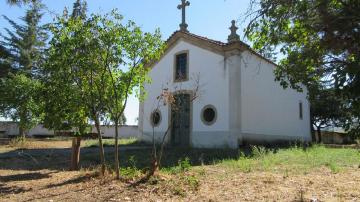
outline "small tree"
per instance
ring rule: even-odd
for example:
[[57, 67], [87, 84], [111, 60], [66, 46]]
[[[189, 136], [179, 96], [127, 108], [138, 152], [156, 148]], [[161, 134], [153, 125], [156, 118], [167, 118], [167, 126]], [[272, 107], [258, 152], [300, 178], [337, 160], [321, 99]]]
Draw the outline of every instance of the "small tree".
[[[53, 37], [50, 43], [50, 48], [48, 51], [49, 62], [46, 66], [46, 72], [49, 81], [53, 82], [54, 92], [60, 93], [63, 100], [54, 103], [61, 103], [66, 107], [57, 110], [66, 110], [65, 113], [72, 114], [67, 121], [78, 119], [72, 123], [82, 125], [89, 120], [94, 121], [99, 141], [99, 151], [102, 168], [100, 169], [103, 175], [105, 172], [105, 158], [100, 126], [100, 118], [105, 115], [105, 102], [106, 88], [105, 82], [109, 80], [102, 77], [106, 72], [101, 64], [99, 57], [99, 48], [96, 43], [98, 35], [96, 30], [99, 20], [99, 16], [94, 15], [88, 19], [59, 17], [57, 22], [50, 25]], [[69, 106], [66, 104], [70, 100]]]
[[45, 127], [56, 131], [63, 130], [71, 130], [75, 131], [73, 141], [73, 149], [70, 168], [72, 170], [77, 170], [79, 167], [81, 138], [89, 131], [89, 118], [87, 105], [86, 105], [81, 101], [82, 97], [77, 86], [71, 84], [72, 79], [63, 75], [61, 71], [55, 73], [51, 66], [51, 69], [46, 68], [47, 76], [43, 77], [42, 99], [44, 104], [43, 113], [44, 111], [43, 122]]
[[[119, 133], [118, 128], [126, 107], [129, 95], [136, 90], [143, 89], [143, 84], [148, 80], [147, 77], [148, 68], [144, 67], [144, 63], [156, 60], [160, 57], [163, 43], [158, 29], [154, 34], [149, 33], [145, 33], [131, 21], [125, 26], [121, 24], [122, 16], [113, 11], [110, 18], [104, 17], [100, 17], [100, 24], [98, 30], [98, 46], [101, 64], [107, 72], [103, 74], [103, 81], [109, 78], [109, 82], [104, 82], [103, 88], [108, 89], [106, 92], [106, 104], [107, 112], [115, 127], [115, 167], [116, 179], [120, 178], [119, 154], [118, 143]], [[105, 85], [109, 83], [109, 87]]]
[[[161, 142], [157, 144], [155, 134], [157, 126], [152, 124], [152, 147], [151, 160], [150, 171], [141, 179], [134, 184], [142, 183], [148, 181], [151, 176], [155, 175], [160, 168], [165, 146], [167, 143], [168, 136], [174, 125], [174, 120], [171, 120], [167, 127], [167, 128], [160, 138]], [[175, 97], [174, 92], [180, 92], [185, 89], [183, 89], [181, 84], [173, 86], [172, 91], [169, 86], [163, 86], [161, 92], [159, 96], [157, 96], [157, 101], [153, 109], [153, 112], [158, 111], [164, 107], [170, 107], [173, 113], [180, 110], [178, 106], [182, 104], [177, 101]], [[190, 98], [190, 104], [191, 104], [201, 97], [200, 74], [194, 74], [190, 80], [194, 82], [191, 89], [186, 89], [191, 91]], [[154, 123], [154, 120], [149, 120], [151, 123]], [[151, 116], [152, 119], [156, 117]]]
[[[80, 156], [81, 137], [85, 135], [89, 130], [89, 121], [88, 106], [81, 101], [83, 97], [77, 85], [74, 85], [74, 79], [79, 81], [83, 78], [76, 78], [77, 74], [71, 77], [56, 66], [52, 66], [52, 60], [48, 60], [42, 79], [43, 85], [42, 95], [44, 106], [44, 117], [43, 121], [46, 128], [57, 130], [73, 130], [75, 131], [73, 139], [73, 149], [70, 168], [73, 170], [77, 170], [79, 166]], [[87, 7], [85, 1], [78, 0], [74, 3], [73, 10], [73, 14], [69, 17], [65, 7], [63, 18], [64, 21], [68, 21], [69, 19], [81, 21], [86, 20], [86, 11]], [[79, 48], [76, 52], [82, 52]], [[49, 58], [54, 57], [51, 53]]]
[[[64, 91], [71, 92], [75, 98], [69, 99], [78, 104], [70, 105], [71, 106], [80, 106], [80, 109], [84, 109], [88, 117], [94, 121], [98, 134], [104, 173], [105, 166], [100, 127], [100, 117], [109, 116], [111, 120], [115, 123], [116, 148], [115, 159], [117, 178], [119, 178], [118, 145], [118, 125], [122, 118], [127, 101], [129, 95], [136, 89], [142, 88], [142, 83], [146, 82], [146, 74], [148, 70], [144, 67], [143, 63], [155, 59], [159, 56], [159, 49], [162, 45], [161, 37], [158, 31], [154, 34], [144, 33], [131, 21], [125, 26], [121, 24], [122, 17], [114, 10], [111, 14], [101, 15], [93, 15], [89, 18], [73, 18], [67, 19], [63, 17], [59, 19], [58, 23], [52, 25], [51, 29], [54, 37], [51, 41], [51, 48], [49, 51], [49, 62], [47, 66], [50, 83], [55, 81], [57, 91], [61, 92]], [[61, 83], [65, 83], [61, 90]], [[62, 101], [66, 104], [66, 99]]]

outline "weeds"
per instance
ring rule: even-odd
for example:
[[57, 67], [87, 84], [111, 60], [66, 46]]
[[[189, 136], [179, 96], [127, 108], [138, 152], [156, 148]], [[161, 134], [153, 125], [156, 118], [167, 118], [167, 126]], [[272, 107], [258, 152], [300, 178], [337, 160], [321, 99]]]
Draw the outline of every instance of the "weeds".
[[333, 173], [335, 174], [339, 172], [340, 168], [337, 166], [335, 162], [328, 162], [330, 163], [326, 163], [325, 166], [329, 168], [332, 172]]
[[183, 173], [190, 170], [191, 166], [190, 159], [189, 157], [184, 157], [186, 158], [180, 159], [178, 161], [178, 165], [173, 167], [167, 168], [162, 169], [162, 171], [171, 173], [172, 174], [176, 174]]
[[257, 159], [261, 159], [264, 158], [267, 154], [268, 153], [265, 147], [261, 146], [251, 146], [251, 149], [253, 158]]
[[200, 185], [200, 181], [199, 180], [196, 176], [192, 175], [190, 176], [185, 176], [184, 179], [185, 180], [187, 185], [189, 185], [191, 189], [197, 191]]
[[10, 147], [19, 148], [26, 148], [28, 145], [28, 143], [25, 137], [19, 136], [10, 140], [9, 145]]
[[139, 168], [138, 170], [136, 163], [137, 165], [136, 157], [134, 156], [130, 156], [128, 160], [128, 164], [129, 166], [124, 168], [120, 168], [120, 172], [122, 176], [126, 178], [131, 179], [137, 178], [141, 176], [142, 172]]
[[244, 172], [259, 171], [272, 171], [285, 173], [285, 176], [289, 176], [290, 172], [295, 173], [306, 173], [313, 169], [319, 169], [324, 166], [330, 169], [332, 173], [337, 173], [341, 171], [341, 168], [347, 167], [351, 167], [360, 163], [360, 152], [354, 149], [327, 148], [318, 144], [305, 150], [299, 147], [293, 147], [286, 149], [280, 149], [276, 151], [272, 150], [268, 150], [262, 147], [252, 147], [252, 154], [247, 156], [241, 153], [240, 154], [238, 160], [230, 159], [224, 160], [219, 163], [221, 165]]

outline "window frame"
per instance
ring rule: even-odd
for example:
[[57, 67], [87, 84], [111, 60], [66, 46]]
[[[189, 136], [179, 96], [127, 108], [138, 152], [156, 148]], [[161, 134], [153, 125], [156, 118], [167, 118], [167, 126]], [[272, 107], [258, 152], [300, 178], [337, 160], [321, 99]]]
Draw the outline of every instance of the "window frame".
[[[155, 110], [150, 113], [150, 122], [151, 126], [156, 127], [158, 127], [161, 123], [162, 119], [162, 115], [160, 110], [158, 109]], [[156, 125], [154, 122], [154, 117], [153, 117], [155, 113], [158, 113], [159, 115], [159, 121]]]
[[[210, 105], [207, 105], [202, 108], [200, 116], [202, 121], [205, 125], [210, 126], [214, 124], [217, 120], [218, 114], [216, 107], [214, 105], [208, 104]], [[210, 109], [209, 108], [213, 110], [215, 113], [214, 118], [213, 120], [209, 122], [205, 120], [204, 113], [206, 109]]]
[[[189, 79], [189, 50], [185, 50], [177, 52], [174, 56], [173, 75], [173, 78], [174, 82], [181, 82], [188, 81]], [[176, 76], [177, 70], [176, 72], [177, 68], [177, 57], [182, 54], [186, 54], [186, 73], [185, 78], [179, 79], [176, 78], [177, 74]]]

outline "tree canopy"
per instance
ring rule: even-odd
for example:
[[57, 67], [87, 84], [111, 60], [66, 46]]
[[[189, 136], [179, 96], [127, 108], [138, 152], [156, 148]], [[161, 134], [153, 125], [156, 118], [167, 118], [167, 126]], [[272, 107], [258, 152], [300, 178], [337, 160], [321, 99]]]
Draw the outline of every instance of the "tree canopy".
[[253, 0], [248, 15], [252, 19], [245, 30], [246, 37], [253, 43], [253, 47], [266, 57], [275, 60], [277, 55], [281, 55], [278, 66], [275, 71], [276, 77], [283, 87], [291, 87], [298, 90], [302, 90], [302, 83], [311, 90], [314, 86], [320, 85], [326, 88], [334, 88], [337, 95], [342, 97], [348, 102], [347, 109], [352, 113], [344, 123], [349, 128], [355, 128], [359, 126], [360, 110], [360, 11], [360, 3], [356, 0], [314, 0], [294, 1], [272, 0]]
[[38, 89], [41, 86], [38, 80], [40, 77], [40, 70], [44, 60], [44, 49], [46, 45], [47, 35], [46, 30], [40, 24], [40, 20], [42, 16], [41, 10], [44, 6], [37, 1], [33, 1], [25, 16], [21, 18], [25, 25], [17, 24], [12, 20], [4, 16], [14, 30], [6, 29], [7, 35], [1, 35], [2, 39], [0, 43], [1, 47], [1, 52], [0, 67], [1, 71], [0, 84], [0, 94], [2, 95], [0, 99], [0, 114], [7, 118], [11, 118], [16, 121], [19, 121], [20, 134], [24, 136], [26, 130], [34, 126], [39, 120], [41, 112], [41, 103], [37, 100], [38, 96]]
[[161, 48], [163, 43], [159, 31], [152, 33], [143, 32], [133, 21], [123, 24], [121, 15], [115, 10], [109, 14], [101, 15], [93, 14], [89, 17], [73, 16], [69, 17], [64, 16], [59, 18], [56, 22], [50, 25], [52, 36], [47, 56], [47, 62], [45, 67], [46, 83], [49, 99], [45, 98], [46, 107], [45, 111], [49, 111], [49, 119], [56, 117], [52, 113], [58, 111], [59, 117], [68, 118], [67, 122], [77, 124], [74, 120], [83, 120], [87, 118], [95, 122], [99, 139], [99, 144], [101, 145], [100, 119], [107, 117], [115, 123], [116, 135], [116, 141], [118, 136], [117, 127], [121, 120], [129, 95], [142, 89], [144, 83], [148, 81], [147, 76], [148, 69], [143, 64], [159, 57]]

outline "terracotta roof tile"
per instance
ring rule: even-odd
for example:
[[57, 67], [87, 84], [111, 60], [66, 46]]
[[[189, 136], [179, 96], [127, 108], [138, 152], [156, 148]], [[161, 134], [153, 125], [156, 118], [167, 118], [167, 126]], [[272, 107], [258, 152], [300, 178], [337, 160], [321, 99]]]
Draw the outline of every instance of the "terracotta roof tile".
[[[203, 40], [207, 41], [214, 44], [222, 46], [225, 46], [231, 43], [225, 43], [221, 41], [210, 39], [209, 38], [198, 35], [188, 32], [179, 31], [175, 31], [167, 40], [168, 41], [175, 35], [178, 33], [186, 34], [193, 37]], [[240, 43], [248, 47], [250, 47], [250, 46], [242, 41], [240, 41]]]

